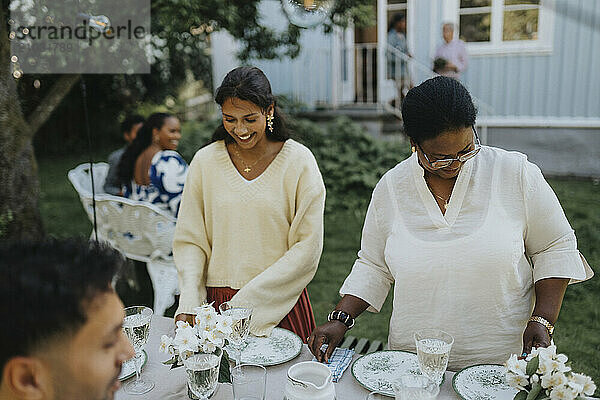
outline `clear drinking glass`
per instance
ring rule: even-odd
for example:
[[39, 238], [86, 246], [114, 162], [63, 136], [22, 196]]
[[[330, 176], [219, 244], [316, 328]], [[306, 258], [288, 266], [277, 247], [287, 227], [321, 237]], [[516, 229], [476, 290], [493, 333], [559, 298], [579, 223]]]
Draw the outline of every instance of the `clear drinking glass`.
[[239, 364], [231, 370], [231, 378], [234, 397], [234, 400], [264, 400], [266, 395], [266, 368], [260, 365], [254, 364]]
[[216, 390], [218, 382], [219, 370], [222, 354], [222, 349], [217, 347], [214, 353], [198, 353], [190, 356], [183, 360], [188, 380], [188, 386], [191, 392], [201, 400], [207, 400]]
[[422, 374], [428, 377], [438, 385], [440, 384], [448, 365], [449, 355], [454, 339], [450, 334], [438, 329], [424, 329], [417, 331], [414, 335], [419, 365]]
[[143, 355], [143, 350], [148, 340], [151, 318], [152, 320], [153, 310], [144, 306], [132, 306], [124, 309], [125, 315], [123, 326], [123, 330], [130, 341], [135, 351], [134, 359], [136, 374], [136, 379], [124, 386], [124, 391], [129, 394], [138, 395], [146, 393], [153, 389], [155, 385], [153, 381], [140, 377], [140, 373]]
[[241, 363], [241, 353], [248, 335], [249, 333], [250, 322], [253, 310], [251, 306], [246, 304], [242, 305], [238, 304], [234, 305], [229, 302], [225, 302], [219, 305], [220, 313], [231, 317], [233, 322], [232, 325], [232, 333], [229, 339], [230, 345], [236, 353], [234, 357], [235, 364], [237, 365]]
[[426, 376], [420, 375], [409, 374], [400, 376], [397, 382], [393, 384], [393, 388], [395, 396], [395, 400], [432, 400], [436, 398], [439, 393], [440, 389], [438, 384]]

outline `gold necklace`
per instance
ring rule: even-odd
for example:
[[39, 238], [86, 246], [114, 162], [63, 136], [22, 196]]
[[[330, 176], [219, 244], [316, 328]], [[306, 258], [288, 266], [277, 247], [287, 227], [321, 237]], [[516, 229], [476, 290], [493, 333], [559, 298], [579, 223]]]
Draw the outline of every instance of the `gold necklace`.
[[433, 190], [429, 184], [425, 178], [425, 180], [427, 186], [432, 194], [436, 197], [444, 202], [443, 206], [444, 212], [447, 210], [448, 202], [450, 199], [451, 195], [446, 199], [436, 194]]
[[258, 159], [253, 163], [249, 165], [245, 162], [245, 161], [241, 156], [237, 148], [237, 142], [234, 146], [234, 152], [237, 158], [241, 161], [244, 166], [244, 167], [243, 171], [247, 174], [251, 172], [253, 167], [269, 153], [266, 152]]

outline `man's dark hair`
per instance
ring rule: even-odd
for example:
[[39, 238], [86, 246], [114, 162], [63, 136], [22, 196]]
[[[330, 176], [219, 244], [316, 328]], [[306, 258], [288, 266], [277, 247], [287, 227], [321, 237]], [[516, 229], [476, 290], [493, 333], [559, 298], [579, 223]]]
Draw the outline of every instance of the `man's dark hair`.
[[121, 124], [121, 133], [129, 133], [133, 127], [135, 125], [139, 123], [143, 123], [145, 120], [143, 116], [135, 114], [137, 115], [130, 115], [125, 118]]
[[427, 80], [410, 90], [409, 90], [402, 104], [402, 115], [405, 134], [419, 144], [425, 140], [432, 139], [445, 132], [452, 131], [472, 126], [475, 124], [477, 112], [469, 92], [458, 80], [443, 76], [438, 76]]
[[41, 242], [21, 243], [0, 243], [0, 320], [3, 326], [0, 330], [0, 374], [8, 360], [15, 357], [29, 355], [47, 341], [61, 336], [75, 333], [87, 320], [87, 308], [98, 294], [111, 292], [113, 279], [125, 260], [119, 253], [109, 247], [82, 239], [49, 239]]

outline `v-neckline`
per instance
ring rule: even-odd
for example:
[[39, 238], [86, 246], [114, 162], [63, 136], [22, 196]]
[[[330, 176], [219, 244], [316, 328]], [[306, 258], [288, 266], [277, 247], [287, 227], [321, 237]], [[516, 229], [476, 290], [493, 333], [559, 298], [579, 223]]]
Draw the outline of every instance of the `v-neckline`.
[[270, 175], [272, 175], [279, 165], [283, 163], [286, 158], [290, 148], [292, 139], [287, 139], [273, 160], [269, 164], [262, 173], [252, 180], [245, 179], [236, 168], [227, 150], [225, 141], [221, 141], [220, 146], [220, 158], [224, 165], [224, 172], [230, 182], [231, 186], [242, 192], [247, 193], [250, 195], [257, 193], [261, 184], [267, 180]]
[[462, 206], [472, 171], [472, 160], [469, 160], [462, 165], [451, 193], [448, 201], [445, 213], [442, 212], [434, 196], [426, 183], [424, 175], [425, 171], [419, 164], [415, 152], [412, 157], [412, 167], [414, 182], [423, 203], [432, 221], [440, 228], [447, 228], [452, 226], [456, 221]]

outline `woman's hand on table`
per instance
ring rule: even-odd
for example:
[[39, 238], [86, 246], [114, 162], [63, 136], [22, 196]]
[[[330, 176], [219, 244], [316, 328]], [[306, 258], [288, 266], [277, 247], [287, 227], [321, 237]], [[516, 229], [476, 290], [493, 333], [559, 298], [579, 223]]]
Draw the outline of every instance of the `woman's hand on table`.
[[523, 334], [523, 349], [522, 353], [527, 354], [531, 353], [532, 348], [541, 347], [547, 347], [550, 345], [551, 341], [548, 331], [546, 327], [536, 322], [529, 322]]
[[[333, 320], [335, 321], [330, 321], [316, 328], [311, 334], [308, 340], [308, 347], [317, 360], [321, 362], [327, 362], [335, 349], [341, 342], [347, 329], [348, 329], [342, 322]], [[321, 351], [321, 346], [324, 344], [328, 344], [327, 350], [325, 352]]]
[[194, 324], [194, 322], [195, 316], [191, 314], [180, 313], [182, 314], [178, 314], [175, 318], [175, 324], [177, 321], [181, 321], [188, 322], [192, 327]]

